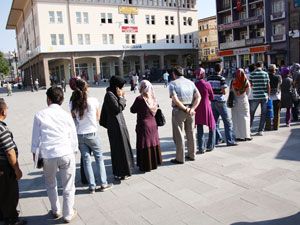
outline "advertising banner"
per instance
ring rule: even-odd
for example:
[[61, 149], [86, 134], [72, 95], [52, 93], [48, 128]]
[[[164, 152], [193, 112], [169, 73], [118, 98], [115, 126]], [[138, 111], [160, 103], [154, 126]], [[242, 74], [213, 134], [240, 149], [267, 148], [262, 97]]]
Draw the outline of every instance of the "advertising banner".
[[131, 33], [137, 33], [138, 31], [138, 27], [136, 26], [123, 26], [121, 27], [122, 31], [122, 32]]

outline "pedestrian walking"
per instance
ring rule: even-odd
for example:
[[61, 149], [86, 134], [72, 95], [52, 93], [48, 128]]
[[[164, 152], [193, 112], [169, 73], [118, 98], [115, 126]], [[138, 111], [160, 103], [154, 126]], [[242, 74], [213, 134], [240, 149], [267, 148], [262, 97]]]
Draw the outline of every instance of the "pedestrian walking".
[[65, 79], [62, 79], [61, 82], [61, 86], [64, 92], [66, 92], [66, 83]]
[[23, 225], [28, 223], [24, 220], [19, 219], [19, 212], [17, 211], [17, 207], [19, 200], [19, 187], [18, 182], [22, 177], [22, 172], [19, 166], [18, 159], [18, 149], [14, 141], [13, 136], [11, 132], [4, 121], [6, 119], [8, 112], [8, 108], [6, 103], [2, 97], [0, 100], [0, 221], [4, 221], [4, 225]]
[[283, 79], [281, 87], [281, 108], [286, 108], [286, 112], [285, 121], [287, 127], [289, 127], [291, 122], [291, 112], [293, 104], [292, 94], [293, 90], [293, 80], [290, 73], [289, 69], [285, 67], [281, 69], [281, 75]]
[[[214, 97], [212, 88], [210, 84], [204, 80], [205, 78], [205, 69], [201, 68], [195, 71], [195, 75], [197, 80], [196, 82], [196, 86], [201, 96], [201, 100], [198, 106], [195, 111], [196, 112], [195, 117], [195, 123], [197, 127], [197, 136], [199, 152], [201, 154], [207, 151], [212, 151], [215, 146], [215, 136], [216, 128], [215, 121], [211, 106], [211, 102]], [[203, 127], [204, 125], [208, 126], [209, 130], [209, 137], [207, 143], [205, 140]]]
[[[74, 153], [78, 150], [78, 143], [75, 125], [70, 114], [62, 109], [61, 105], [64, 99], [63, 90], [59, 87], [52, 86], [46, 91], [48, 107], [36, 113], [34, 119], [32, 135], [32, 148], [33, 157], [36, 163], [41, 157], [43, 160], [43, 169], [48, 197], [50, 201], [51, 209], [51, 213], [54, 218], [60, 218], [62, 213], [64, 222], [69, 223], [75, 217], [77, 213], [74, 209], [75, 191], [75, 174], [76, 166]], [[63, 193], [63, 208], [61, 211], [61, 208], [58, 197], [56, 175], [59, 170], [62, 183]]]
[[234, 95], [234, 105], [232, 108], [232, 113], [233, 129], [236, 137], [236, 141], [248, 141], [252, 140], [251, 136], [249, 135], [251, 134], [250, 127], [250, 108], [248, 99], [248, 95], [250, 88], [250, 84], [245, 73], [243, 69], [237, 69], [235, 77], [232, 82], [232, 88]]
[[273, 104], [273, 111], [274, 117], [272, 122], [272, 119], [267, 117], [266, 120], [265, 130], [278, 130], [280, 123], [281, 95], [281, 90], [282, 78], [280, 75], [276, 74], [277, 70], [277, 68], [275, 64], [270, 64], [268, 68], [268, 72], [270, 81], [270, 97], [268, 97], [272, 100]]
[[267, 103], [270, 93], [270, 82], [269, 77], [267, 72], [263, 71], [263, 62], [258, 62], [256, 65], [256, 69], [250, 75], [249, 82], [250, 80], [252, 90], [253, 92], [253, 99], [250, 104], [250, 125], [252, 129], [253, 125], [253, 124], [255, 113], [259, 105], [261, 106], [261, 110], [260, 121], [258, 131], [255, 135], [260, 136], [262, 136], [264, 131], [267, 113]]
[[11, 96], [12, 94], [12, 87], [11, 83], [7, 82], [6, 84], [7, 96]]
[[[172, 74], [175, 80], [169, 83], [169, 87], [170, 97], [172, 100], [172, 119], [173, 139], [175, 143], [176, 147], [176, 158], [171, 160], [171, 163], [179, 164], [183, 164], [185, 161], [185, 159], [189, 161], [194, 161], [196, 152], [196, 142], [194, 129], [195, 123], [195, 110], [199, 104], [200, 100], [200, 95], [198, 90], [193, 82], [183, 76], [184, 71], [182, 67], [176, 66], [173, 70]], [[185, 142], [184, 137], [183, 130], [185, 130], [187, 141], [187, 147], [188, 153], [185, 158]]]
[[34, 87], [37, 92], [39, 89], [39, 82], [37, 78], [34, 83]]
[[167, 70], [166, 70], [164, 74], [163, 73], [164, 87], [167, 87], [168, 86], [169, 78], [169, 74]]
[[158, 130], [155, 118], [156, 113], [158, 108], [158, 104], [155, 96], [152, 84], [148, 80], [143, 80], [140, 84], [139, 90], [140, 94], [135, 100], [133, 104], [130, 109], [131, 113], [137, 113], [136, 138], [136, 145], [137, 165], [142, 172], [148, 172], [152, 170], [157, 169], [158, 165], [161, 165], [162, 161]]
[[130, 178], [134, 165], [132, 149], [130, 143], [129, 135], [123, 112], [126, 106], [126, 102], [125, 95], [124, 86], [126, 82], [122, 77], [112, 76], [110, 80], [110, 84], [105, 95], [101, 113], [100, 121], [100, 125], [106, 128], [108, 133], [111, 151], [111, 157], [113, 173], [116, 179], [121, 180]]
[[[100, 110], [99, 103], [97, 99], [92, 97], [88, 97], [88, 86], [86, 82], [82, 79], [77, 79], [76, 82], [76, 89], [75, 89], [70, 102], [70, 106], [71, 112], [75, 122], [77, 133], [79, 145], [80, 152], [83, 159], [84, 171], [89, 183], [89, 192], [94, 194], [97, 187], [96, 182], [97, 180], [100, 186], [100, 191], [105, 191], [111, 188], [113, 184], [108, 184], [107, 179], [102, 150], [101, 151], [100, 139], [97, 133], [98, 129], [98, 125], [100, 117]], [[92, 165], [91, 153], [93, 153], [96, 163], [96, 181]]]
[[207, 81], [211, 84], [213, 91], [214, 95], [214, 99], [211, 103], [212, 109], [216, 123], [216, 144], [223, 141], [222, 140], [222, 136], [219, 129], [219, 117], [221, 116], [222, 119], [224, 124], [225, 134], [227, 146], [236, 146], [237, 144], [235, 141], [233, 134], [233, 129], [232, 122], [229, 116], [228, 110], [226, 105], [226, 101], [225, 97], [227, 86], [225, 79], [221, 74], [222, 74], [222, 67], [220, 63], [215, 64], [215, 74], [208, 76]]

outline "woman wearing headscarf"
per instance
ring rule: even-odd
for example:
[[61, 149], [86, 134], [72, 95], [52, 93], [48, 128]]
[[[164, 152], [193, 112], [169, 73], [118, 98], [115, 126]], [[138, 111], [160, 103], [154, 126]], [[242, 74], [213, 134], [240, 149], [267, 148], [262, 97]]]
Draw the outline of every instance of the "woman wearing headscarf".
[[126, 124], [122, 111], [126, 108], [125, 92], [123, 88], [126, 81], [120, 77], [112, 76], [110, 80], [110, 85], [107, 89], [104, 99], [100, 120], [100, 125], [107, 129], [111, 150], [111, 157], [113, 173], [116, 179], [121, 179], [119, 180], [127, 179], [131, 176], [132, 172], [131, 170], [134, 166], [133, 155], [130, 143], [128, 130]]
[[[299, 63], [295, 63], [292, 65], [291, 72], [293, 79], [293, 83], [296, 90], [299, 96], [300, 96], [300, 65]], [[293, 117], [293, 121], [298, 121], [299, 113], [299, 109], [300, 99], [299, 99], [295, 101], [294, 102], [292, 110]]]
[[251, 134], [250, 127], [250, 110], [248, 98], [247, 94], [249, 93], [250, 84], [245, 73], [243, 69], [237, 69], [235, 77], [232, 82], [232, 89], [234, 93], [235, 99], [235, 103], [232, 109], [232, 117], [234, 133], [235, 133], [237, 142], [238, 141], [248, 141], [252, 140], [251, 136], [249, 135]]
[[292, 94], [293, 88], [293, 80], [291, 76], [290, 72], [288, 68], [283, 68], [281, 71], [282, 80], [281, 91], [281, 108], [286, 108], [286, 116], [285, 120], [286, 124], [289, 128], [290, 125], [291, 119], [291, 112], [293, 104]]
[[[201, 96], [201, 100], [200, 103], [196, 109], [195, 122], [197, 126], [197, 137], [198, 143], [199, 153], [202, 154], [206, 151], [211, 151], [213, 150], [215, 146], [216, 126], [214, 117], [211, 106], [211, 101], [214, 99], [213, 92], [212, 88], [209, 82], [204, 81], [205, 75], [205, 70], [202, 68], [198, 68], [200, 69], [196, 70], [195, 75], [197, 80], [196, 82], [196, 86], [199, 91]], [[206, 143], [204, 135], [203, 127], [204, 125], [208, 126], [209, 130], [209, 137], [207, 143]]]
[[136, 147], [137, 161], [137, 165], [142, 172], [148, 172], [157, 168], [162, 162], [159, 138], [157, 124], [156, 125], [155, 115], [158, 108], [157, 100], [156, 100], [152, 84], [147, 80], [143, 80], [140, 84], [139, 88], [140, 96], [137, 97], [134, 102], [130, 109], [131, 113], [137, 113], [136, 138]]

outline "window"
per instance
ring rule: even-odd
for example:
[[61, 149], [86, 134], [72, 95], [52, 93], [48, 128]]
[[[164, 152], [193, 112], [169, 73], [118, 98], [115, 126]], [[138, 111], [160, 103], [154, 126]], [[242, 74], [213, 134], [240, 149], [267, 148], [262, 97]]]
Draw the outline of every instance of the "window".
[[126, 44], [130, 44], [130, 35], [128, 34], [125, 35], [125, 40]]
[[241, 31], [240, 34], [240, 40], [247, 39], [247, 31]]
[[146, 21], [146, 25], [147, 23], [149, 26], [150, 22], [150, 16], [148, 15], [145, 16]]
[[63, 18], [62, 11], [58, 11], [56, 12], [57, 18], [57, 23], [63, 23]]
[[188, 17], [187, 21], [189, 26], [192, 26], [192, 18], [190, 17]]
[[147, 43], [151, 43], [151, 35], [149, 34], [146, 35]]
[[284, 8], [284, 1], [282, 0], [276, 0], [278, 1], [274, 1], [272, 5], [272, 13], [277, 13], [285, 11]]
[[239, 15], [239, 20], [246, 19], [247, 15], [245, 9], [242, 10], [244, 11], [239, 12], [238, 17]]
[[128, 15], [126, 13], [124, 16], [124, 24], [128, 24], [129, 22]]
[[170, 25], [174, 25], [174, 17], [172, 16], [170, 16]]
[[208, 42], [208, 38], [206, 36], [204, 39], [205, 44], [206, 43]]
[[114, 44], [114, 35], [113, 34], [109, 34], [109, 44]]
[[76, 22], [77, 24], [81, 24], [82, 22], [81, 16], [81, 12], [76, 12]]
[[51, 23], [55, 23], [55, 16], [54, 11], [50, 11], [48, 12], [49, 16], [49, 22]]
[[203, 54], [204, 56], [208, 56], [210, 53], [210, 49], [208, 48], [209, 49], [204, 49], [204, 53]]
[[64, 38], [64, 34], [60, 34], [58, 35], [59, 37], [59, 44], [61, 45], [65, 45]]
[[106, 23], [106, 14], [105, 13], [101, 13], [101, 23]]
[[113, 23], [112, 14], [113, 13], [108, 13], [107, 16], [107, 23], [113, 24], [111, 23]]
[[77, 34], [78, 41], [78, 45], [83, 45], [83, 35], [81, 34]]
[[193, 43], [193, 35], [189, 35], [189, 43]]
[[280, 23], [276, 24], [275, 23], [272, 27], [272, 31], [273, 35], [278, 35], [285, 34], [285, 25]]
[[184, 43], [188, 43], [187, 39], [188, 37], [187, 36], [189, 35], [184, 35]]
[[165, 25], [169, 25], [169, 16], [165, 16]]
[[209, 29], [209, 24], [207, 24], [206, 27], [206, 29]]
[[135, 24], [135, 20], [134, 15], [130, 15], [126, 14], [124, 16], [124, 24]]
[[151, 15], [151, 24], [154, 25], [155, 25], [155, 16], [153, 15]]
[[90, 45], [90, 34], [85, 34], [85, 43], [86, 45]]
[[232, 19], [231, 21], [231, 15], [230, 14], [223, 17], [223, 24], [231, 23]]
[[183, 17], [183, 25], [185, 25], [186, 27], [187, 23], [187, 17]]
[[102, 43], [104, 44], [108, 44], [107, 35], [108, 34], [102, 34]]
[[131, 36], [131, 43], [134, 44], [136, 43], [136, 36], [137, 35], [133, 34]]
[[88, 12], [83, 12], [83, 18], [84, 24], [88, 24], [89, 22]]
[[152, 43], [156, 43], [156, 35], [154, 35], [156, 34], [152, 35]]
[[202, 27], [200, 25], [199, 28], [200, 32], [202, 29]]
[[52, 34], [50, 35], [51, 37], [51, 45], [57, 45], [57, 43], [56, 34]]
[[175, 35], [171, 35], [171, 43], [175, 43]]
[[169, 43], [170, 39], [169, 41], [169, 35], [166, 35], [166, 43]]

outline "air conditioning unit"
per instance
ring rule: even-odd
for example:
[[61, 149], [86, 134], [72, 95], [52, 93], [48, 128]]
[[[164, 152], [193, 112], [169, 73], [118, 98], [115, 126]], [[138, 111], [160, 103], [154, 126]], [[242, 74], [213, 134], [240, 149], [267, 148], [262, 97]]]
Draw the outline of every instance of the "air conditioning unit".
[[251, 9], [256, 9], [257, 8], [256, 4], [252, 4], [251, 7]]

